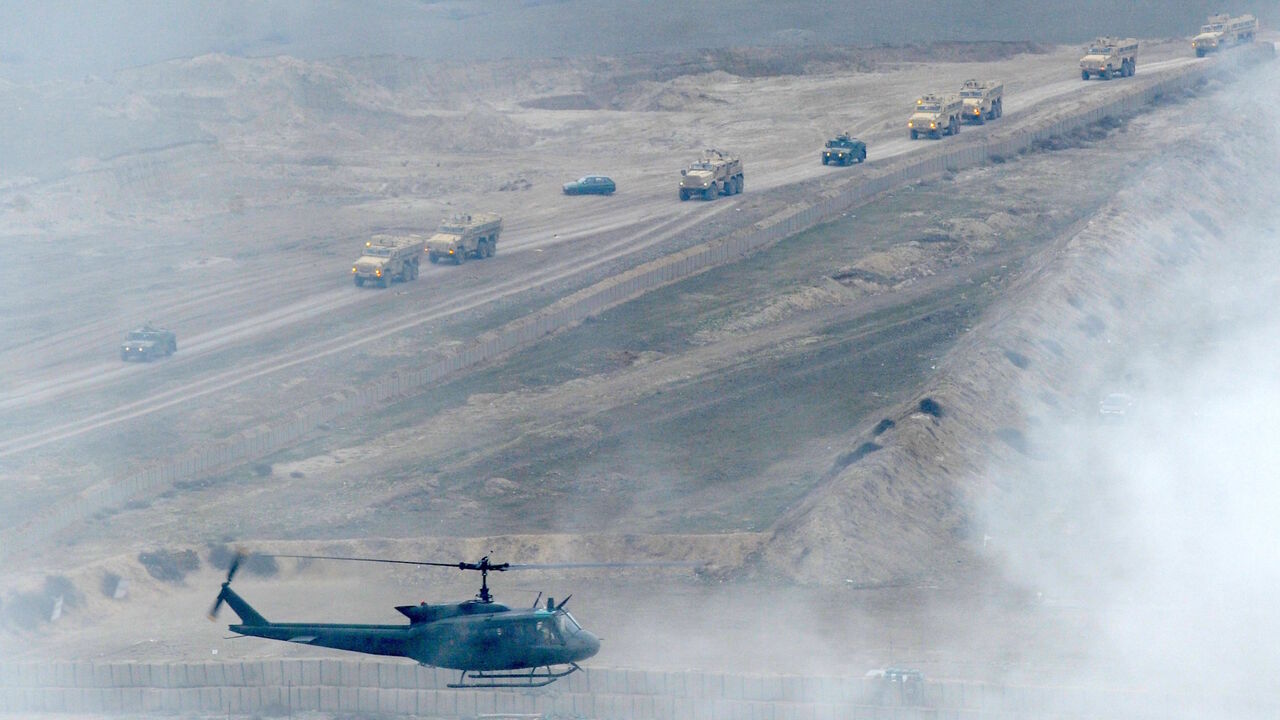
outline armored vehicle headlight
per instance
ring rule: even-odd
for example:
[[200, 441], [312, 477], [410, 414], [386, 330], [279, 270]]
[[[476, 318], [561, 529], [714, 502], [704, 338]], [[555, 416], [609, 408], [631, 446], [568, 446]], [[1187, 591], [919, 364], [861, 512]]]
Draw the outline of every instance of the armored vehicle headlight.
[[354, 273], [358, 272], [357, 271], [357, 268], [353, 266], [352, 271]]

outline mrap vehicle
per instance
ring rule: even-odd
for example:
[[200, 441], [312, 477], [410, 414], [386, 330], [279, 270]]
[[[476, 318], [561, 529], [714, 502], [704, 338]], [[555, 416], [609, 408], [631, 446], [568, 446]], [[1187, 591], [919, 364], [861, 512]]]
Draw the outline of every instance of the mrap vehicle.
[[423, 239], [418, 236], [375, 235], [366, 243], [361, 255], [352, 266], [354, 284], [360, 288], [369, 282], [386, 289], [394, 281], [408, 282], [416, 279], [419, 274], [419, 263], [425, 245]]
[[1228, 48], [1234, 45], [1252, 43], [1258, 27], [1257, 19], [1249, 14], [1233, 17], [1226, 14], [1217, 14], [1209, 17], [1207, 23], [1201, 27], [1200, 32], [1192, 39], [1192, 47], [1198, 57], [1203, 57], [1208, 53]]
[[465, 263], [468, 258], [473, 257], [480, 259], [491, 257], [496, 253], [496, 245], [503, 226], [501, 215], [493, 213], [457, 214], [442, 221], [437, 231], [427, 240], [426, 245], [429, 261], [436, 264], [442, 259], [449, 259], [458, 265]]
[[988, 120], [993, 120], [1002, 116], [1003, 86], [1001, 82], [993, 80], [982, 81], [971, 79], [964, 82], [960, 91], [964, 107], [962, 117], [964, 121], [976, 124], [983, 124]]
[[1082, 80], [1088, 80], [1094, 75], [1106, 81], [1116, 76], [1121, 77], [1133, 76], [1136, 71], [1136, 61], [1139, 42], [1133, 38], [1113, 38], [1104, 36], [1096, 39], [1089, 45], [1079, 64]]
[[926, 94], [917, 99], [914, 111], [908, 121], [909, 137], [914, 140], [923, 135], [939, 139], [942, 135], [955, 135], [960, 132], [961, 116], [964, 107], [960, 94]]

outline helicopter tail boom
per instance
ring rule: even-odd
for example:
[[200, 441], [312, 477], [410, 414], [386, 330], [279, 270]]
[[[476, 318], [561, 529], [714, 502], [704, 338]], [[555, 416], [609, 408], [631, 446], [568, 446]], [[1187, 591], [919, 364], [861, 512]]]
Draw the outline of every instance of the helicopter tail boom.
[[253, 608], [240, 596], [231, 589], [228, 583], [224, 583], [215, 603], [215, 611], [210, 613], [211, 619], [218, 608], [224, 601], [241, 620], [241, 624], [247, 626], [266, 626], [272, 624]]

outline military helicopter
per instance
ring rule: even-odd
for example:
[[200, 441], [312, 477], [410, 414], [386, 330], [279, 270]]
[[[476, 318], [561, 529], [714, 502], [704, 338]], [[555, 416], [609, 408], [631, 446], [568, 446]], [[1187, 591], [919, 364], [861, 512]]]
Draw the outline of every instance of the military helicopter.
[[324, 623], [284, 623], [268, 621], [229, 586], [247, 553], [240, 550], [233, 558], [209, 615], [212, 621], [225, 602], [242, 621], [227, 627], [238, 634], [378, 655], [407, 657], [425, 665], [461, 671], [459, 682], [447, 684], [449, 688], [542, 687], [581, 669], [577, 663], [593, 656], [600, 650], [601, 640], [581, 627], [565, 607], [569, 597], [556, 603], [551, 597], [540, 607], [541, 593], [529, 609], [514, 609], [494, 601], [486, 581], [489, 573], [513, 570], [588, 567], [683, 565], [687, 563], [576, 563], [545, 565], [517, 565], [491, 562], [487, 555], [476, 562], [449, 563], [354, 557], [273, 554], [266, 557], [369, 562], [453, 568], [481, 573], [482, 583], [476, 598], [457, 603], [406, 605], [395, 608], [409, 619], [408, 625]]

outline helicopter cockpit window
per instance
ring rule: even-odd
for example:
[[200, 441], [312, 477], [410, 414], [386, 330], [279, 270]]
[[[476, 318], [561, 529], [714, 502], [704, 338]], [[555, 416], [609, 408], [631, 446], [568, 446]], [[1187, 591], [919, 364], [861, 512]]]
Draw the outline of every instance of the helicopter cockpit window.
[[541, 642], [549, 644], [562, 644], [563, 640], [552, 621], [549, 619], [536, 622], [537, 639]]
[[560, 611], [556, 617], [556, 621], [558, 628], [564, 635], [569, 636], [574, 635], [581, 631], [581, 627], [571, 615], [566, 611]]

